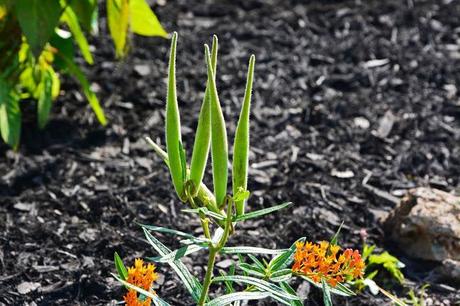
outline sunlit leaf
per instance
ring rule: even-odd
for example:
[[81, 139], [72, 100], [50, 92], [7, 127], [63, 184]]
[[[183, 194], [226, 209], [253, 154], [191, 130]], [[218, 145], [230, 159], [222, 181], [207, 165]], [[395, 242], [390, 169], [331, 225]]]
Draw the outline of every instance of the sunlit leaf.
[[107, 19], [110, 33], [114, 42], [116, 54], [117, 57], [120, 58], [125, 56], [127, 51], [127, 43], [129, 28], [129, 17], [130, 15], [129, 0], [107, 0]]
[[93, 64], [94, 62], [89, 46], [88, 42], [80, 27], [77, 17], [75, 13], [71, 7], [67, 7], [62, 18], [67, 24], [74, 37], [76, 42], [80, 49], [83, 57], [89, 64]]
[[325, 306], [333, 306], [332, 299], [330, 291], [329, 286], [323, 277], [321, 280], [322, 285], [323, 297], [323, 301]]
[[129, 3], [131, 24], [131, 29], [134, 33], [145, 36], [158, 36], [166, 38], [169, 37], [167, 33], [163, 28], [158, 19], [145, 0], [130, 0]]
[[138, 292], [145, 296], [150, 297], [155, 306], [170, 306], [170, 304], [169, 304], [163, 300], [153, 293], [149, 292], [126, 281], [122, 279], [118, 276], [112, 273], [112, 276], [125, 286]]
[[286, 249], [270, 249], [257, 247], [243, 246], [237, 246], [235, 247], [224, 247], [220, 252], [220, 253], [225, 254], [271, 254], [276, 255], [282, 253], [286, 251]]

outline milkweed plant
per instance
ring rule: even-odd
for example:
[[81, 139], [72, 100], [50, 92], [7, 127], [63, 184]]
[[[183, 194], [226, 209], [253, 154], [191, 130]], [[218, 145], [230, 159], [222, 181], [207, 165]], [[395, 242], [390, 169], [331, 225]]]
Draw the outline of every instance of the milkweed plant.
[[[173, 269], [197, 305], [204, 306], [240, 305], [242, 301], [270, 298], [284, 305], [303, 305], [301, 299], [289, 283], [292, 278], [301, 278], [322, 289], [325, 306], [332, 305], [332, 294], [347, 296], [355, 295], [349, 285], [351, 281], [362, 278], [365, 266], [358, 250], [342, 249], [337, 243], [338, 231], [330, 241], [310, 242], [304, 237], [297, 240], [288, 249], [270, 249], [248, 246], [225, 246], [238, 227], [239, 223], [271, 213], [290, 206], [290, 202], [255, 211], [246, 212], [246, 203], [250, 194], [247, 188], [249, 140], [249, 127], [251, 96], [254, 75], [255, 55], [250, 56], [244, 98], [234, 138], [231, 193], [227, 190], [228, 172], [228, 144], [226, 127], [216, 87], [216, 77], [218, 45], [217, 36], [213, 37], [211, 52], [208, 46], [204, 45], [207, 70], [207, 84], [199, 116], [191, 161], [187, 163], [185, 150], [182, 144], [180, 118], [177, 99], [175, 67], [176, 57], [177, 33], [173, 33], [169, 60], [166, 109], [166, 152], [149, 138], [146, 139], [169, 168], [173, 185], [178, 197], [187, 206], [181, 211], [193, 214], [200, 220], [204, 235], [199, 237], [177, 230], [151, 225], [141, 225], [147, 240], [159, 256], [148, 259], [149, 263], [137, 258], [133, 266], [127, 269], [119, 255], [115, 253], [115, 266], [118, 273], [112, 275], [128, 289], [124, 299], [127, 306], [142, 305], [170, 305], [153, 291], [152, 284], [156, 280], [155, 265], [167, 264]], [[200, 251], [208, 253], [206, 274], [202, 280], [191, 273], [181, 260], [185, 256]], [[173, 251], [155, 237], [155, 232], [178, 236], [183, 247]], [[235, 257], [239, 259], [225, 272], [221, 271], [219, 276], [214, 275], [216, 261], [227, 256]], [[213, 192], [202, 182], [210, 150], [212, 161]], [[226, 293], [219, 296], [211, 293], [211, 287], [222, 285]]]

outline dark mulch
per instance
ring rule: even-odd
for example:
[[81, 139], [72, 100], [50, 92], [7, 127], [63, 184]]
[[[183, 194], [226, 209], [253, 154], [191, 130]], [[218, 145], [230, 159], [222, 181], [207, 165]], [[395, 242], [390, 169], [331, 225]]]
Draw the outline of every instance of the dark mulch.
[[[190, 150], [205, 81], [205, 70], [202, 45], [215, 33], [220, 37], [221, 49], [218, 70], [218, 84], [228, 125], [233, 132], [243, 94], [247, 61], [251, 52], [257, 56], [252, 128], [251, 173], [249, 185], [252, 192], [249, 209], [258, 209], [287, 200], [296, 203], [293, 208], [246, 225], [232, 242], [269, 247], [287, 247], [298, 237], [306, 235], [311, 240], [328, 239], [343, 219], [345, 223], [341, 242], [346, 246], [360, 248], [360, 230], [366, 229], [369, 242], [392, 251], [409, 266], [404, 271], [413, 289], [430, 282], [429, 296], [440, 305], [452, 305], [459, 297], [452, 285], [433, 282], [430, 272], [431, 265], [406, 258], [386, 240], [377, 218], [393, 207], [395, 201], [406, 189], [416, 186], [432, 186], [449, 191], [459, 188], [460, 162], [460, 98], [455, 86], [460, 83], [460, 3], [454, 0], [318, 1], [259, 0], [195, 1], [170, 1], [155, 9], [166, 28], [180, 32], [178, 52], [178, 85], [186, 149]], [[42, 133], [36, 130], [33, 106], [24, 106], [25, 124], [19, 153], [15, 154], [2, 145], [0, 163], [0, 305], [103, 305], [122, 298], [123, 290], [111, 277], [113, 252], [117, 251], [129, 262], [138, 257], [154, 255], [134, 221], [177, 228], [199, 233], [199, 224], [189, 216], [179, 212], [182, 207], [173, 193], [166, 169], [142, 139], [147, 135], [163, 142], [165, 84], [168, 41], [155, 38], [134, 38], [132, 54], [123, 63], [115, 62], [110, 40], [104, 35], [94, 40], [96, 65], [87, 69], [110, 120], [108, 128], [99, 126], [74, 82], [66, 78], [63, 84], [63, 96], [56, 102], [52, 120]], [[192, 304], [184, 289], [166, 267], [159, 265], [165, 278], [157, 293], [175, 305]], [[388, 305], [386, 300], [364, 293], [346, 302], [350, 305]], [[195, 256], [185, 260], [199, 276], [203, 273], [204, 256]], [[321, 305], [321, 299], [315, 288], [305, 305]], [[178, 246], [172, 238], [164, 236], [165, 244]], [[407, 292], [394, 285], [397, 293], [404, 296]], [[19, 294], [17, 289], [31, 289], [29, 294]], [[108, 32], [103, 24], [100, 32]]]

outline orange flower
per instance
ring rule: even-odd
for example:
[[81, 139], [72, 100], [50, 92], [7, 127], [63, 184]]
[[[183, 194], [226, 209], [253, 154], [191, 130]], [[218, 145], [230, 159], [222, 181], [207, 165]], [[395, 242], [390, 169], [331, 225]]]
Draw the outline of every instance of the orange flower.
[[[143, 259], [135, 259], [135, 263], [133, 267], [128, 268], [128, 277], [126, 281], [131, 284], [141, 288], [147, 291], [151, 290], [152, 283], [158, 279], [158, 275], [154, 272], [156, 267], [152, 264], [144, 265]], [[151, 298], [145, 298], [144, 300], [140, 300], [136, 291], [132, 289], [129, 289], [127, 294], [124, 296], [124, 300], [127, 306], [151, 306]]]
[[334, 287], [341, 282], [362, 276], [365, 265], [358, 250], [347, 249], [339, 254], [341, 248], [336, 245], [332, 245], [326, 241], [322, 241], [318, 244], [314, 244], [310, 242], [296, 242], [296, 251], [294, 255], [294, 263], [291, 270], [295, 273], [307, 276], [315, 282], [320, 283], [321, 279], [325, 279], [330, 285]]

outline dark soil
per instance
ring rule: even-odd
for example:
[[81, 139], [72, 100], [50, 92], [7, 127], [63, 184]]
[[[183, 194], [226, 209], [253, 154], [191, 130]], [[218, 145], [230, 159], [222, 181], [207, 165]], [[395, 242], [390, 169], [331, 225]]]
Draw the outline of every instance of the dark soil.
[[[252, 128], [251, 174], [249, 185], [252, 195], [248, 209], [258, 209], [288, 200], [296, 203], [293, 208], [246, 224], [232, 243], [279, 248], [286, 247], [302, 235], [312, 240], [328, 239], [344, 220], [341, 244], [360, 249], [362, 229], [368, 232], [368, 242], [389, 250], [408, 265], [404, 270], [409, 287], [416, 290], [426, 283], [432, 284], [427, 294], [438, 305], [454, 305], [460, 298], [454, 285], [433, 280], [432, 264], [409, 259], [385, 239], [378, 217], [390, 210], [406, 189], [416, 186], [432, 186], [449, 191], [458, 190], [460, 183], [460, 95], [455, 90], [460, 81], [460, 2], [453, 0], [319, 1], [257, 0], [197, 1], [170, 1], [154, 8], [167, 30], [179, 32], [178, 61], [178, 88], [186, 148], [190, 151], [205, 82], [203, 43], [209, 43], [213, 32], [219, 36], [221, 48], [218, 66], [218, 85], [228, 126], [233, 132], [243, 95], [248, 57], [253, 52], [257, 58]], [[100, 38], [94, 40], [96, 64], [86, 69], [111, 121], [106, 128], [100, 127], [74, 81], [66, 77], [62, 86], [63, 94], [54, 106], [52, 120], [42, 133], [36, 129], [33, 105], [25, 105], [22, 144], [17, 155], [1, 144], [0, 154], [0, 305], [104, 305], [121, 299], [124, 291], [109, 273], [114, 272], [113, 253], [117, 250], [128, 264], [135, 258], [154, 255], [135, 221], [199, 233], [199, 224], [190, 216], [180, 212], [182, 205], [173, 193], [166, 168], [143, 141], [146, 134], [163, 143], [165, 80], [169, 40], [134, 37], [132, 52], [123, 63], [117, 62], [103, 22]], [[192, 301], [168, 267], [159, 265], [159, 271], [165, 276], [157, 293], [174, 305], [191, 305]], [[365, 292], [352, 300], [335, 299], [338, 305], [388, 305], [389, 301]], [[202, 276], [205, 256], [196, 255], [184, 260], [196, 274]], [[401, 296], [406, 297], [407, 290], [380, 278], [380, 282]], [[322, 305], [322, 300], [315, 288], [304, 305]], [[159, 236], [168, 246], [177, 247], [178, 242], [168, 236]], [[377, 192], [361, 182], [368, 176], [368, 184], [383, 192]], [[145, 77], [140, 74], [142, 68], [151, 70]], [[18, 293], [25, 287], [30, 293]]]

